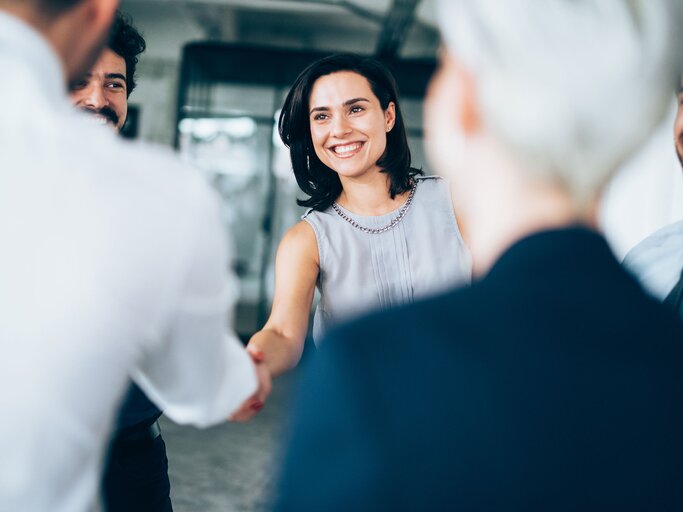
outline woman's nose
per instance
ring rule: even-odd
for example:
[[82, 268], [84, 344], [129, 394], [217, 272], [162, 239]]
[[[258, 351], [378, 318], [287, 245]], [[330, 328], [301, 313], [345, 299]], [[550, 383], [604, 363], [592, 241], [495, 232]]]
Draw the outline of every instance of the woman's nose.
[[340, 137], [345, 135], [351, 132], [351, 126], [346, 117], [342, 115], [338, 115], [333, 118], [332, 125], [332, 135], [336, 137]]

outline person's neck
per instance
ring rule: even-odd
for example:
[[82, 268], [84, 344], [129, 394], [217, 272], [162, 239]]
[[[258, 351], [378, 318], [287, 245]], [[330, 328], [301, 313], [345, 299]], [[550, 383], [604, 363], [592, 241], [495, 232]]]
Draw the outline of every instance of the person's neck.
[[359, 215], [376, 216], [387, 214], [399, 208], [405, 201], [409, 192], [397, 195], [392, 199], [389, 192], [390, 186], [390, 179], [386, 173], [377, 172], [361, 178], [354, 178], [340, 177], [342, 185], [342, 191], [336, 202], [344, 208]]
[[471, 213], [471, 220], [468, 220], [469, 245], [472, 255], [474, 276], [483, 276], [509, 247], [518, 241], [536, 232], [567, 227], [576, 223], [594, 227], [596, 223], [594, 208], [587, 211], [578, 210], [568, 193], [559, 188], [547, 184], [535, 183], [517, 189], [491, 194], [490, 201], [477, 205], [477, 211]]

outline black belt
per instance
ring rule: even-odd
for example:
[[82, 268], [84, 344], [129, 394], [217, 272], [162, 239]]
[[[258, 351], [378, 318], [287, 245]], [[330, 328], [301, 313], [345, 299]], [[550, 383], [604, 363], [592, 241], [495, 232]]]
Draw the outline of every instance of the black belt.
[[133, 427], [119, 432], [116, 437], [116, 442], [133, 442], [152, 441], [161, 435], [161, 431], [158, 419], [157, 420], [150, 425], [141, 427]]

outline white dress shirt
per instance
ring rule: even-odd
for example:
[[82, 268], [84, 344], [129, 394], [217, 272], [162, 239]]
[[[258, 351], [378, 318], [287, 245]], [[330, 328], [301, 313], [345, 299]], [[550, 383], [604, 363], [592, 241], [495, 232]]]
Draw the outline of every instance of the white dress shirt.
[[672, 87], [672, 103], [670, 112], [645, 144], [626, 162], [622, 165], [612, 180], [608, 183], [601, 199], [599, 211], [599, 223], [617, 257], [621, 259], [642, 240], [658, 230], [683, 218], [683, 179], [681, 179], [681, 165], [677, 157], [672, 138], [672, 129], [677, 109], [677, 101]]
[[624, 265], [633, 272], [647, 291], [659, 300], [664, 300], [674, 287], [680, 278], [683, 267], [683, 221], [679, 221], [661, 229], [644, 240], [630, 251], [624, 259]]
[[235, 280], [226, 274], [227, 253], [218, 200], [200, 176], [171, 157], [119, 140], [109, 128], [95, 125], [89, 117], [72, 109], [67, 99], [62, 68], [50, 45], [30, 27], [0, 11], [0, 97], [3, 103], [0, 132], [0, 512], [85, 511], [94, 502], [106, 440], [129, 376], [176, 422], [205, 426], [220, 422], [257, 388], [252, 362], [235, 336], [224, 331], [232, 320], [225, 316], [235, 297]]

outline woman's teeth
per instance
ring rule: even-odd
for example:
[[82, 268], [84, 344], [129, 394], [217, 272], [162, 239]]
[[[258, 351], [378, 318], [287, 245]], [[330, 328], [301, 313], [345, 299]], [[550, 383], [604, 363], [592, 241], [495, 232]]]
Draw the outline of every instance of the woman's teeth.
[[344, 155], [356, 151], [362, 147], [362, 143], [352, 143], [354, 144], [342, 145], [334, 146], [333, 149], [334, 152], [339, 155]]

